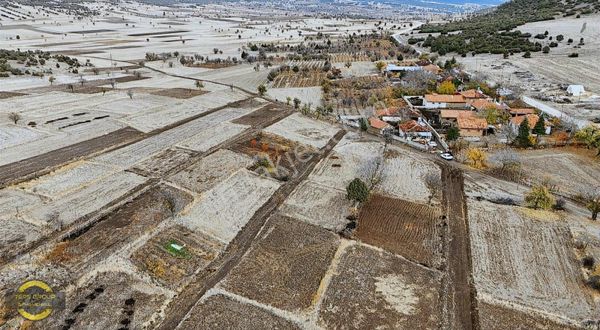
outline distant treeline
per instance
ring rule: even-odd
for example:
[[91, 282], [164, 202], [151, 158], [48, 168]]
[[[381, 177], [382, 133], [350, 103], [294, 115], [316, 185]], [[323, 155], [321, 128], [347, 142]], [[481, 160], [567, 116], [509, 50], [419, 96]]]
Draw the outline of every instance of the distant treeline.
[[431, 50], [442, 55], [452, 52], [458, 53], [464, 56], [469, 53], [495, 53], [500, 54], [504, 53], [533, 52], [542, 50], [541, 43], [530, 41], [531, 35], [522, 33], [518, 31], [510, 31], [521, 25], [531, 22], [551, 20], [561, 16], [578, 16], [593, 13], [600, 11], [600, 0], [514, 0], [501, 5], [497, 9], [485, 14], [477, 15], [461, 20], [440, 24], [425, 24], [419, 29], [423, 33], [442, 33], [435, 37], [430, 35], [422, 42], [422, 46], [431, 48]]

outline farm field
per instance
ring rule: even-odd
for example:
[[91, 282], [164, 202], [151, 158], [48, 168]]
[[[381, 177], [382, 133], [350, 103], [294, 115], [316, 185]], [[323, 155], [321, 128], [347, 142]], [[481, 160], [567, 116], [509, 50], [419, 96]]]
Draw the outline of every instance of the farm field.
[[395, 254], [401, 255], [407, 259], [429, 267], [438, 268], [441, 264], [443, 252], [442, 241], [443, 230], [441, 212], [433, 207], [375, 195], [369, 201], [360, 211], [356, 236], [365, 243], [380, 247]]
[[582, 281], [578, 263], [575, 259], [569, 228], [563, 222], [542, 217], [538, 220], [526, 214], [534, 212], [516, 207], [497, 205], [482, 201], [468, 201], [473, 257], [473, 274], [478, 294], [483, 301], [504, 301], [536, 311], [552, 319], [563, 319], [563, 323], [578, 323], [591, 318], [597, 313], [598, 306], [593, 303]]
[[321, 148], [325, 146], [328, 141], [337, 133], [338, 129], [331, 125], [311, 119], [303, 118], [300, 114], [296, 113], [268, 127], [264, 130], [265, 132], [281, 136], [287, 139], [317, 148]]

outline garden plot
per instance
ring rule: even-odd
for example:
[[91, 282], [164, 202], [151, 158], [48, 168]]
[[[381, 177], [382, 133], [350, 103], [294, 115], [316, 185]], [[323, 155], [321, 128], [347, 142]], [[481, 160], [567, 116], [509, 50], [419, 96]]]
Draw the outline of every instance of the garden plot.
[[240, 302], [221, 294], [217, 294], [208, 297], [193, 307], [189, 313], [189, 317], [182, 322], [179, 327], [182, 329], [207, 328], [218, 329], [235, 329], [239, 330], [248, 329], [288, 329], [298, 330], [302, 328], [293, 323], [254, 305]]
[[139, 163], [134, 168], [135, 171], [146, 176], [162, 177], [162, 176], [178, 167], [183, 165], [196, 155], [196, 153], [191, 151], [178, 148], [171, 148], [159, 153], [154, 156]]
[[118, 326], [125, 328], [142, 329], [151, 320], [152, 316], [164, 303], [169, 298], [170, 293], [148, 284], [137, 277], [129, 273], [117, 271], [120, 265], [114, 265], [114, 271], [100, 272], [96, 274], [94, 278], [80, 285], [72, 291], [66, 293], [65, 301], [66, 305], [64, 310], [55, 310], [51, 316], [34, 325], [42, 329], [58, 329], [62, 328], [87, 329], [109, 329]]
[[97, 181], [107, 177], [116, 172], [116, 170], [105, 165], [95, 164], [85, 162], [67, 166], [60, 169], [52, 173], [22, 184], [20, 186], [33, 193], [47, 197], [47, 198], [56, 200], [67, 194], [93, 184]]
[[181, 142], [178, 146], [184, 148], [200, 152], [205, 152], [214, 147], [240, 134], [249, 128], [249, 126], [235, 124], [227, 122], [224, 122], [207, 129], [189, 139]]
[[321, 228], [293, 219], [276, 216], [270, 219], [267, 226], [253, 246], [243, 259], [230, 273], [221, 284], [226, 290], [273, 307], [289, 311], [298, 312], [306, 311], [313, 303], [314, 298], [339, 244], [338, 236]]
[[58, 218], [63, 226], [69, 225], [81, 218], [86, 216], [119, 199], [135, 188], [144, 183], [146, 179], [133, 173], [121, 172], [100, 180], [91, 185], [55, 201], [49, 202], [34, 208], [28, 210], [27, 213], [41, 225], [46, 224], [54, 218]]
[[200, 233], [195, 233], [180, 225], [176, 225], [161, 232], [148, 241], [131, 255], [131, 259], [136, 266], [153, 277], [162, 284], [173, 290], [177, 290], [183, 284], [197, 271], [204, 268], [213, 260], [217, 257], [224, 247], [220, 242], [215, 241], [208, 237]]
[[345, 190], [348, 184], [355, 178], [360, 178], [364, 181], [369, 182], [368, 178], [375, 168], [376, 161], [382, 157], [384, 144], [377, 142], [362, 142], [354, 139], [353, 135], [349, 134], [342, 139], [334, 148], [332, 153], [317, 166], [309, 178], [314, 181], [320, 184], [341, 190]]
[[18, 145], [25, 144], [35, 140], [41, 139], [45, 135], [40, 132], [27, 127], [23, 127], [10, 125], [2, 125], [0, 128], [0, 150], [4, 149]]
[[362, 329], [368, 328], [373, 329], [440, 329], [442, 315], [439, 305], [441, 277], [438, 273], [383, 251], [379, 251], [356, 243], [345, 250], [336, 268], [332, 270], [333, 276], [325, 292], [319, 313], [319, 324], [325, 328]]
[[93, 264], [106, 258], [123, 246], [134, 241], [138, 238], [149, 234], [166, 219], [181, 211], [184, 207], [192, 201], [192, 197], [172, 187], [160, 185], [143, 193], [118, 209], [104, 216], [91, 226], [68, 237], [64, 242], [57, 244], [47, 256], [48, 260], [56, 262], [73, 270], [79, 269], [86, 264]]
[[301, 183], [282, 205], [280, 209], [282, 213], [294, 218], [338, 232], [344, 229], [349, 220], [345, 219], [351, 214], [351, 210], [353, 203], [347, 199], [345, 191], [335, 189], [318, 184], [309, 180]]
[[147, 94], [142, 95], [144, 96], [134, 95], [132, 100], [124, 92], [116, 97], [111, 95], [111, 101], [95, 105], [92, 109], [104, 112], [131, 116], [143, 113], [151, 113], [166, 104], [170, 104], [174, 101], [169, 97]]
[[551, 220], [539, 221], [526, 216], [528, 210], [485, 202], [469, 200], [468, 209], [471, 237], [471, 245], [473, 264], [473, 274], [478, 294], [483, 301], [494, 299], [504, 300], [554, 316], [561, 316], [574, 320], [590, 319], [598, 315], [598, 311], [592, 307], [590, 298], [583, 287], [579, 265], [574, 258], [573, 245], [569, 231], [565, 224]]
[[274, 180], [262, 178], [246, 170], [241, 170], [236, 173], [204, 194], [201, 200], [192, 207], [188, 214], [176, 219], [179, 223], [195, 231], [205, 232], [226, 244], [230, 242], [252, 217], [257, 210], [263, 205], [280, 186], [278, 182]]
[[356, 235], [359, 239], [369, 244], [383, 248], [393, 253], [401, 255], [410, 260], [431, 267], [439, 267], [442, 260], [442, 232], [446, 229], [442, 227], [441, 212], [436, 208], [397, 199], [374, 195], [369, 200], [360, 210]]
[[317, 148], [323, 148], [334, 135], [338, 132], [337, 128], [329, 124], [312, 119], [299, 114], [295, 113], [270, 126], [263, 131], [281, 136], [287, 139]]
[[10, 188], [0, 189], [0, 216], [8, 218], [21, 218], [24, 216], [23, 211], [37, 205], [41, 204], [42, 200], [40, 196], [30, 193], [20, 189]]
[[221, 182], [239, 170], [250, 166], [254, 161], [245, 155], [228, 150], [222, 149], [203, 158], [199, 161], [185, 169], [171, 176], [168, 180], [180, 186], [195, 192], [201, 193], [214, 187], [217, 183]]

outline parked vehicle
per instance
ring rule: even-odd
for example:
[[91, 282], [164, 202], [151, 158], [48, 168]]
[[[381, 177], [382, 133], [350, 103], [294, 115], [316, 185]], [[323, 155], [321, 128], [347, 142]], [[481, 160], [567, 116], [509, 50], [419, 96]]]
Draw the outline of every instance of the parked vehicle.
[[447, 152], [443, 153], [442, 154], [441, 152], [440, 157], [446, 160], [450, 161], [454, 159], [452, 154]]

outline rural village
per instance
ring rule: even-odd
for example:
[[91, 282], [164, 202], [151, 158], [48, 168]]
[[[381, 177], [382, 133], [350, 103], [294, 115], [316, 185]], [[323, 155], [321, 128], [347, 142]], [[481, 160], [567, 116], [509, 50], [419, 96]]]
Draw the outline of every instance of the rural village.
[[[430, 12], [376, 18], [303, 12], [235, 3], [166, 6], [126, 1], [59, 2], [49, 6], [39, 1], [0, 1], [0, 329], [600, 329], [600, 63], [590, 64], [596, 76], [555, 74], [531, 67], [535, 61], [558, 61], [590, 61], [600, 55], [599, 13], [581, 11], [546, 24], [525, 23], [530, 39], [558, 43], [547, 51], [508, 52], [480, 55], [434, 49], [438, 35], [428, 23], [441, 18]], [[38, 321], [24, 318], [14, 303], [15, 290], [27, 280], [42, 280], [59, 295], [50, 315]], [[550, 29], [561, 21], [574, 26], [567, 34]]]

